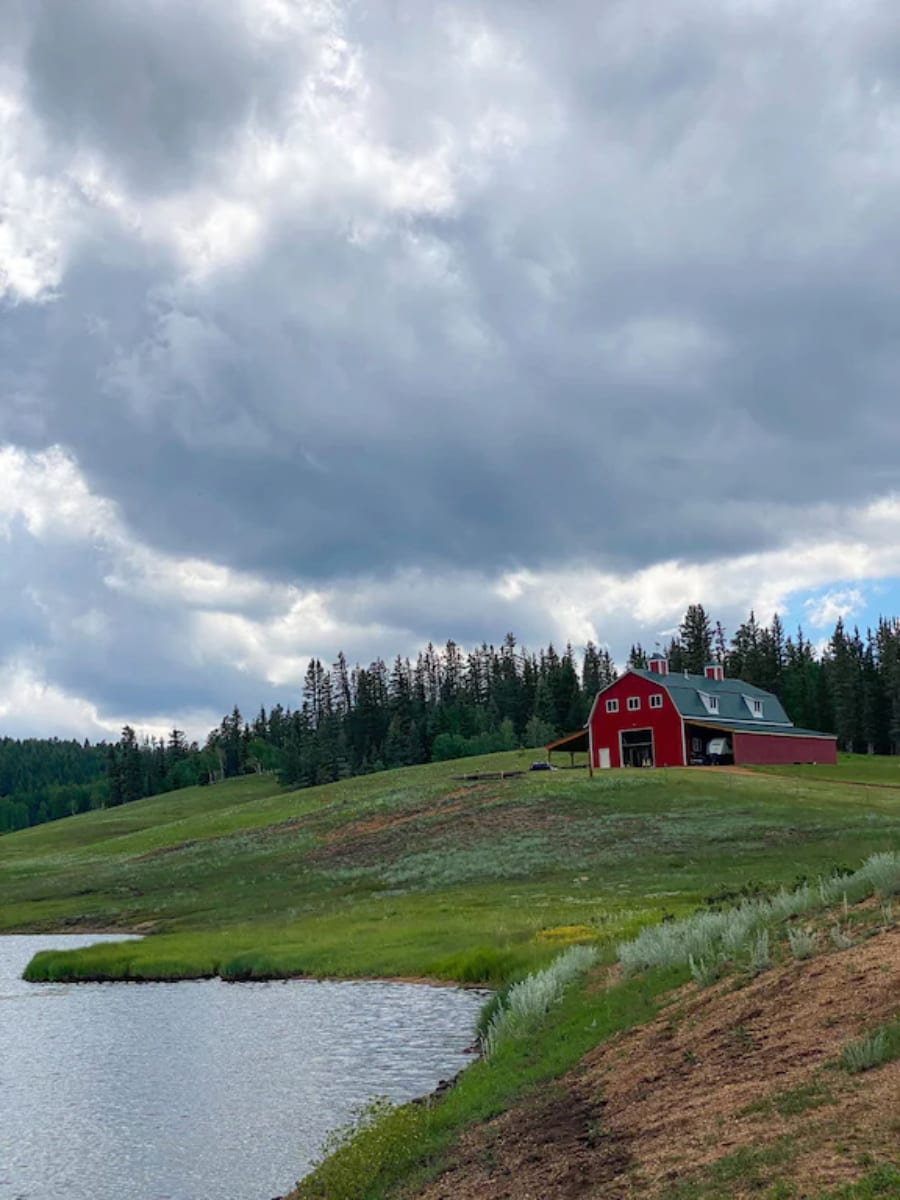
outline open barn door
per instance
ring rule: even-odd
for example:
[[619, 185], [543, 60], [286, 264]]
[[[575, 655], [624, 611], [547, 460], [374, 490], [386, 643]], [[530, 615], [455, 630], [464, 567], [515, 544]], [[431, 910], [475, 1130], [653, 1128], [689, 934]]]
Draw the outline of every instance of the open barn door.
[[623, 767], [654, 767], [653, 733], [651, 729], [622, 731], [621, 736], [621, 762]]

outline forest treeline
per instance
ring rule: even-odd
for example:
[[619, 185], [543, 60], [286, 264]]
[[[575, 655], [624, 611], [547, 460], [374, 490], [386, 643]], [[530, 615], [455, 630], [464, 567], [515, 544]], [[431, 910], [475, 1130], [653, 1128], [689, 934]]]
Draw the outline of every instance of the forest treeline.
[[[466, 652], [451, 640], [439, 649], [430, 644], [413, 659], [402, 657], [350, 668], [342, 653], [329, 668], [316, 658], [310, 662], [296, 708], [277, 705], [247, 720], [235, 706], [200, 746], [175, 728], [167, 739], [139, 739], [129, 726], [115, 744], [6, 739], [0, 745], [0, 833], [93, 808], [117, 805], [164, 791], [254, 772], [276, 772], [284, 786], [304, 787], [389, 768], [523, 747], [541, 747], [553, 738], [583, 726], [595, 694], [617, 676], [609, 651], [589, 642], [578, 656], [571, 647], [529, 652], [509, 633], [499, 646], [485, 644]], [[708, 661], [723, 662], [727, 674], [776, 693], [796, 725], [837, 734], [840, 749], [879, 754], [900, 753], [900, 618], [883, 619], [864, 635], [839, 621], [821, 652], [800, 631], [787, 636], [777, 614], [767, 626], [751, 615], [731, 636], [698, 605], [689, 606], [677, 633], [663, 649], [673, 670], [700, 674]], [[639, 644], [631, 646], [628, 665], [645, 666], [649, 651]]]
[[0, 738], [0, 833], [21, 828], [103, 806], [108, 798], [108, 747], [75, 740]]

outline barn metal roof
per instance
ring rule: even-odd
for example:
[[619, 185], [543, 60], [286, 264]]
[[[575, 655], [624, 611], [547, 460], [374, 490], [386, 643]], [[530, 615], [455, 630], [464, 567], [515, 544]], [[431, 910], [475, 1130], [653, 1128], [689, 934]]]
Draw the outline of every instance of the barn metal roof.
[[[743, 681], [730, 678], [715, 680], [704, 676], [675, 672], [660, 674], [649, 670], [632, 668], [631, 673], [658, 685], [667, 690], [682, 717], [712, 724], [728, 724], [772, 732], [801, 732], [794, 729], [778, 698], [773, 694]], [[754, 718], [743, 697], [762, 701], [762, 718]], [[710, 712], [701, 698], [701, 693], [718, 699], [718, 712]]]

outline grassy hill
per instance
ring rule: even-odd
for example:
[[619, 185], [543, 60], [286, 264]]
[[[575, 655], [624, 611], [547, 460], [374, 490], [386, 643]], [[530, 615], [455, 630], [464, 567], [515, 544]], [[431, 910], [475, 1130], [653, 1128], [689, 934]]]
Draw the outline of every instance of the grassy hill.
[[848, 773], [863, 779], [873, 768], [866, 760], [844, 761], [833, 786], [793, 773], [776, 776], [719, 771], [608, 772], [590, 778], [581, 769], [530, 773], [508, 779], [466, 781], [459, 774], [527, 768], [531, 754], [519, 752], [387, 772], [287, 794], [270, 778], [246, 777], [209, 788], [190, 789], [8, 835], [0, 840], [1, 929], [123, 929], [155, 934], [142, 942], [45, 957], [43, 972], [98, 977], [160, 978], [221, 973], [230, 976], [294, 974], [431, 976], [475, 982], [501, 982], [549, 958], [559, 944], [583, 936], [611, 945], [647, 921], [688, 912], [710, 899], [850, 866], [889, 843], [900, 845], [900, 789], [848, 787]]
[[[292, 974], [419, 977], [505, 985], [547, 965], [575, 942], [595, 946], [598, 963], [524, 1036], [512, 1036], [436, 1101], [379, 1114], [338, 1149], [296, 1192], [304, 1200], [368, 1200], [421, 1194], [429, 1199], [507, 1197], [510, 1178], [546, 1200], [582, 1197], [735, 1198], [900, 1196], [897, 1107], [900, 1090], [900, 928], [889, 903], [837, 901], [808, 917], [817, 927], [813, 961], [793, 962], [784, 927], [773, 929], [771, 961], [748, 970], [744, 947], [710, 989], [691, 982], [685, 960], [624, 976], [614, 964], [616, 945], [648, 925], [720, 908], [857, 866], [868, 855], [900, 845], [900, 771], [895, 762], [844, 757], [836, 768], [748, 772], [724, 769], [615, 772], [553, 771], [474, 781], [460, 775], [525, 769], [532, 754], [522, 752], [386, 772], [316, 789], [285, 793], [269, 778], [243, 778], [68, 819], [0, 838], [1, 930], [123, 929], [149, 934], [142, 941], [39, 955], [29, 969], [32, 978], [170, 978], [216, 974], [235, 979]], [[887, 1030], [888, 1064], [859, 1077], [838, 1070], [841, 1048], [875, 1026]]]

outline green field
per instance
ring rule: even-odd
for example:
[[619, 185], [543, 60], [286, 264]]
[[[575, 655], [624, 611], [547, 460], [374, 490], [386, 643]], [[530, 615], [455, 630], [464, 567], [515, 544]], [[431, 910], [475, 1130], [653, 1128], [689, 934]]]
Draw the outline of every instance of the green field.
[[[900, 846], [900, 767], [895, 760], [842, 757], [839, 766], [743, 772], [713, 769], [603, 772], [590, 778], [584, 770], [537, 771], [503, 779], [462, 780], [463, 773], [526, 769], [533, 755], [526, 751], [375, 774], [316, 789], [283, 793], [272, 778], [248, 777], [67, 819], [0, 838], [0, 931], [125, 930], [147, 934], [144, 940], [41, 955], [28, 967], [31, 979], [170, 978], [219, 974], [232, 979], [295, 974], [418, 977], [504, 985], [547, 963], [575, 941], [596, 944], [601, 966], [568, 992], [543, 1023], [474, 1064], [438, 1104], [394, 1109], [348, 1140], [299, 1187], [296, 1200], [378, 1200], [409, 1195], [460, 1155], [460, 1138], [501, 1112], [552, 1094], [588, 1052], [616, 1032], [651, 1019], [672, 989], [690, 978], [684, 963], [603, 982], [618, 943], [650, 924], [854, 867], [870, 854]], [[784, 1155], [771, 1157], [772, 1141], [762, 1129], [759, 1142], [698, 1175], [685, 1166], [684, 1194], [740, 1196], [771, 1184], [765, 1195], [793, 1196]], [[900, 1196], [900, 1176], [874, 1140], [852, 1190], [803, 1192], [815, 1196]], [[774, 931], [778, 957], [788, 954], [783, 931]]]
[[151, 933], [144, 941], [43, 957], [34, 972], [53, 977], [166, 978], [215, 974], [238, 977], [292, 974], [420, 976], [497, 984], [545, 961], [570, 940], [593, 938], [608, 948], [646, 922], [688, 913], [709, 900], [856, 865], [871, 852], [900, 844], [900, 789], [855, 787], [851, 780], [883, 783], [899, 771], [895, 760], [845, 759], [827, 784], [797, 768], [748, 775], [711, 769], [601, 773], [590, 779], [583, 770], [535, 772], [504, 780], [462, 781], [460, 773], [527, 767], [531, 751], [380, 773], [314, 789], [284, 794], [270, 778], [247, 777], [208, 788], [190, 789], [0, 837], [0, 930], [120, 929]]
[[807, 764], [787, 767], [763, 767], [755, 769], [763, 773], [826, 782], [835, 782], [879, 786], [891, 786], [900, 789], [900, 757], [868, 756], [840, 753], [836, 766]]

